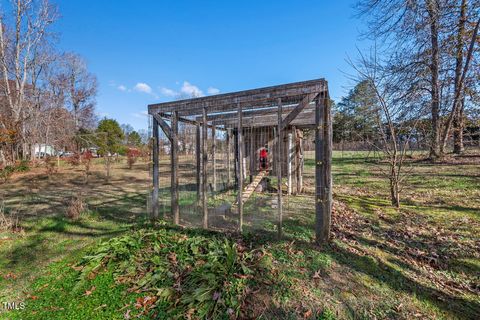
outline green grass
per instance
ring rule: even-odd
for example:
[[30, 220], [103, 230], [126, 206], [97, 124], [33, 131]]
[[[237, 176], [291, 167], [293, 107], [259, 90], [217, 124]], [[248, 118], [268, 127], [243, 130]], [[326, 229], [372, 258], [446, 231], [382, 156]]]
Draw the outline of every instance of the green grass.
[[47, 275], [36, 281], [31, 290], [31, 294], [26, 297], [26, 309], [22, 312], [13, 312], [8, 315], [13, 319], [77, 319], [81, 313], [83, 319], [123, 319], [122, 313], [118, 311], [126, 304], [133, 304], [138, 294], [127, 293], [125, 285], [116, 284], [114, 280], [114, 269], [110, 267], [90, 281], [79, 284], [78, 279], [79, 273], [72, 268], [75, 260], [82, 256], [78, 253], [65, 260], [54, 263], [48, 268]]
[[[26, 299], [27, 307], [23, 312], [7, 314], [15, 318], [84, 319], [120, 319], [127, 315], [165, 318], [180, 317], [188, 313], [193, 318], [228, 318], [232, 311], [241, 317], [265, 319], [405, 319], [416, 318], [439, 319], [475, 319], [480, 312], [479, 286], [480, 266], [478, 235], [480, 231], [480, 163], [432, 165], [426, 162], [416, 163], [401, 195], [401, 209], [391, 208], [388, 196], [387, 181], [382, 174], [382, 165], [362, 152], [335, 152], [333, 164], [335, 211], [332, 229], [334, 237], [330, 244], [319, 247], [314, 243], [313, 160], [307, 157], [305, 177], [306, 195], [284, 197], [283, 239], [277, 239], [276, 209], [269, 205], [275, 194], [255, 194], [245, 205], [246, 230], [241, 237], [235, 234], [174, 228], [167, 222], [148, 227], [133, 222], [144, 216], [145, 197], [128, 189], [106, 194], [114, 201], [103, 201], [98, 192], [91, 198], [91, 212], [76, 222], [55, 215], [27, 219], [24, 234], [7, 234], [15, 240], [5, 242], [9, 248], [0, 247], [0, 272], [5, 275], [12, 271], [18, 278], [0, 277], [0, 290], [4, 298]], [[209, 206], [213, 207], [234, 200], [235, 192], [221, 193], [209, 199]], [[196, 192], [182, 191], [181, 208], [195, 207]], [[151, 309], [144, 309], [145, 297], [155, 298]], [[36, 270], [35, 265], [48, 266], [40, 272]], [[219, 304], [218, 294], [224, 298]]]

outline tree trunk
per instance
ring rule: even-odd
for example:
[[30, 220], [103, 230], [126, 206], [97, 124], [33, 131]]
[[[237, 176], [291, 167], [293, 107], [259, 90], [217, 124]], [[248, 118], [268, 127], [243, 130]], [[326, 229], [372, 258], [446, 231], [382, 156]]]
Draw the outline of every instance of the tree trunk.
[[478, 33], [480, 26], [480, 17], [476, 23], [471, 39], [468, 51], [467, 52], [465, 63], [461, 72], [461, 76], [455, 88], [454, 94], [453, 105], [452, 110], [445, 124], [441, 143], [442, 151], [445, 149], [449, 135], [452, 123], [457, 115], [458, 110], [462, 108], [462, 102], [463, 104], [466, 76], [469, 70], [470, 62], [472, 58]]
[[431, 111], [432, 123], [430, 145], [430, 158], [434, 159], [439, 157], [440, 133], [440, 119], [439, 115], [440, 109], [440, 95], [439, 72], [439, 49], [438, 36], [439, 38], [438, 6], [434, 0], [429, 0], [428, 3], [427, 8], [430, 20], [430, 24], [431, 56], [431, 62], [430, 66], [431, 78]]
[[399, 208], [400, 206], [399, 194], [398, 187], [398, 182], [397, 184], [394, 180], [390, 180], [391, 201], [393, 207]]
[[454, 128], [454, 148], [453, 152], [458, 155], [462, 154], [464, 151], [463, 131], [464, 129], [464, 104], [465, 100], [463, 97], [461, 104], [461, 105], [456, 114], [454, 120], [453, 124]]
[[390, 175], [389, 180], [390, 184], [391, 202], [392, 206], [398, 208], [400, 207], [399, 192], [399, 185], [398, 176], [396, 170], [397, 162], [395, 161], [391, 166], [390, 171]]
[[[465, 33], [466, 14], [467, 4], [467, 0], [462, 0], [461, 4], [459, 21], [458, 24], [458, 28], [456, 48], [456, 57], [455, 80], [455, 86], [454, 93], [459, 89], [462, 75], [463, 55], [463, 41]], [[462, 133], [463, 129], [463, 123], [462, 119], [463, 113], [463, 107], [464, 99], [462, 99], [462, 104], [455, 113], [453, 121], [454, 133], [454, 154], [460, 154], [463, 150], [463, 137]]]

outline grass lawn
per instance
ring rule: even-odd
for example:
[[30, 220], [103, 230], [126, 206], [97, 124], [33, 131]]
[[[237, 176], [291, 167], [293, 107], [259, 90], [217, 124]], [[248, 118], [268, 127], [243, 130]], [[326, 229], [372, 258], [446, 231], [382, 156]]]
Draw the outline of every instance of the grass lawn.
[[[21, 231], [0, 233], [0, 297], [2, 301], [26, 302], [25, 310], [0, 313], [0, 317], [19, 319], [127, 319], [136, 317], [181, 318], [204, 318], [207, 314], [216, 318], [313, 319], [476, 319], [480, 313], [480, 163], [479, 157], [456, 159], [442, 165], [416, 161], [402, 194], [402, 206], [400, 211], [389, 206], [387, 182], [382, 175], [382, 166], [359, 152], [335, 152], [333, 161], [334, 191], [333, 240], [320, 248], [313, 243], [313, 159], [306, 159], [305, 195], [285, 197], [284, 239], [278, 241], [274, 224], [275, 208], [265, 205], [268, 195], [259, 194], [246, 204], [247, 228], [243, 236], [228, 232], [208, 232], [186, 228], [177, 228], [163, 222], [152, 226], [145, 223], [145, 211], [149, 180], [146, 165], [139, 164], [129, 171], [124, 163], [116, 164], [110, 184], [103, 182], [101, 164], [95, 166], [88, 187], [81, 184], [81, 170], [64, 167], [50, 182], [38, 169], [14, 178], [6, 185], [1, 186], [0, 196], [4, 199], [6, 213], [20, 216]], [[65, 200], [80, 192], [88, 203], [88, 209], [78, 221], [65, 218]]]

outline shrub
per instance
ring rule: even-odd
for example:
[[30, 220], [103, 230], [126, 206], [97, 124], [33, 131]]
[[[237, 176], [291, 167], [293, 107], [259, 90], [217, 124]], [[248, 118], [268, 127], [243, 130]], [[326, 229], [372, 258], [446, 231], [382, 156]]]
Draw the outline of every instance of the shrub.
[[90, 174], [91, 162], [93, 158], [93, 155], [91, 151], [86, 151], [88, 152], [83, 153], [80, 161], [83, 166], [84, 166], [85, 172], [84, 170], [85, 176], [85, 182], [87, 185], [88, 181], [88, 178]]
[[15, 167], [11, 166], [5, 166], [4, 168], [0, 169], [0, 180], [1, 178], [3, 183], [4, 183], [8, 182], [11, 176], [15, 171]]
[[80, 165], [80, 154], [78, 153], [74, 153], [74, 154], [66, 159], [66, 162], [73, 166], [77, 166]]
[[21, 230], [19, 223], [19, 221], [18, 216], [14, 214], [6, 215], [5, 213], [4, 204], [0, 202], [0, 231], [7, 232], [5, 231], [17, 232]]
[[78, 195], [73, 196], [68, 203], [67, 209], [66, 212], [66, 217], [70, 219], [74, 219], [74, 220], [78, 219], [81, 215], [87, 208], [82, 195], [78, 193]]
[[127, 161], [129, 169], [132, 169], [133, 166], [137, 161], [141, 154], [139, 150], [135, 148], [129, 148], [127, 151]]
[[141, 148], [141, 157], [142, 157], [144, 162], [149, 162], [151, 157], [150, 150], [148, 145], [147, 145]]
[[14, 166], [10, 165], [3, 167], [0, 166], [0, 182], [7, 183], [14, 172], [26, 172], [30, 170], [30, 165], [28, 161], [27, 160], [23, 160], [18, 163], [18, 164]]
[[128, 152], [130, 148], [129, 148], [125, 146], [120, 146], [117, 151], [118, 155], [123, 156], [127, 155]]
[[52, 175], [57, 172], [56, 162], [55, 161], [54, 157], [50, 156], [46, 156], [44, 161], [45, 163], [46, 169], [46, 173], [49, 179], [50, 179], [51, 175]]
[[30, 170], [30, 164], [28, 160], [23, 160], [16, 166], [15, 171], [18, 172], [26, 172]]
[[318, 318], [320, 320], [335, 320], [336, 318], [335, 313], [329, 309], [327, 307], [326, 309], [322, 311], [322, 312]]

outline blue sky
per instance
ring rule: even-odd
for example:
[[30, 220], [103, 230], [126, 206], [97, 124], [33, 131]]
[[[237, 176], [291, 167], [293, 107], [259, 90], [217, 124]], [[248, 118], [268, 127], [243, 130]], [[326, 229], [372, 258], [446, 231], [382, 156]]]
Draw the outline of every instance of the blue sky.
[[366, 43], [359, 41], [359, 34], [364, 26], [354, 17], [353, 0], [317, 1], [191, 1], [119, 0], [115, 1], [85, 0], [56, 0], [61, 16], [55, 28], [60, 32], [60, 50], [77, 52], [85, 58], [91, 71], [98, 77], [99, 85], [97, 111], [99, 115], [115, 118], [121, 123], [129, 123], [136, 129], [147, 128], [147, 119], [144, 114], [149, 103], [172, 100], [179, 92], [203, 94], [222, 93], [323, 77], [328, 80], [332, 98], [339, 99], [351, 85], [345, 74], [352, 72], [345, 60], [347, 56], [356, 57], [356, 47], [365, 47]]

